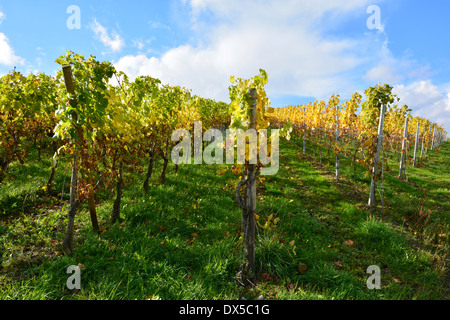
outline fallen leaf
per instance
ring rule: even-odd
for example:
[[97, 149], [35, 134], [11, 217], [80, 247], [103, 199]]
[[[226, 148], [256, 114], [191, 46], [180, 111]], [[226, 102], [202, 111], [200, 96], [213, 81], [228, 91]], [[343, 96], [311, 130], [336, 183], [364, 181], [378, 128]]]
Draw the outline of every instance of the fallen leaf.
[[86, 266], [80, 263], [79, 262], [78, 266], [80, 269], [81, 270], [85, 270], [86, 268]]
[[340, 260], [336, 262], [333, 262], [333, 264], [341, 268], [343, 268], [342, 260], [341, 262]]
[[347, 247], [352, 248], [353, 248], [354, 244], [354, 242], [350, 239], [345, 241], [344, 242], [344, 243]]
[[299, 262], [299, 267], [298, 269], [300, 274], [303, 274], [307, 269], [307, 265], [303, 263]]
[[219, 170], [218, 169], [217, 174], [221, 176], [225, 174], [227, 171], [227, 169], [225, 168], [223, 168]]
[[401, 283], [403, 282], [399, 279], [395, 277], [392, 277], [392, 280], [397, 283]]
[[269, 274], [265, 273], [264, 272], [263, 277], [268, 280], [273, 280], [273, 279]]

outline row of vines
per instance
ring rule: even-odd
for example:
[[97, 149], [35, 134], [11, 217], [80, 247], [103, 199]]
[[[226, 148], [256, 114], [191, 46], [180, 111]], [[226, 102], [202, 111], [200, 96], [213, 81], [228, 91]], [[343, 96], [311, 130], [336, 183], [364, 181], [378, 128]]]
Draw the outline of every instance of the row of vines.
[[68, 52], [56, 60], [61, 69], [54, 78], [44, 74], [25, 76], [18, 72], [12, 71], [0, 79], [0, 184], [7, 176], [9, 166], [14, 162], [24, 163], [32, 150], [49, 150], [53, 160], [46, 189], [49, 193], [54, 186], [54, 176], [60, 162], [70, 163], [72, 171], [71, 179], [69, 219], [67, 231], [62, 248], [67, 255], [72, 254], [75, 215], [81, 203], [87, 200], [93, 228], [100, 233], [96, 210], [96, 193], [100, 187], [116, 192], [111, 217], [113, 223], [120, 218], [121, 199], [125, 172], [138, 172], [145, 175], [143, 191], [148, 192], [154, 161], [159, 158], [163, 160], [163, 168], [158, 180], [164, 185], [172, 145], [171, 136], [173, 131], [179, 128], [192, 129], [195, 121], [202, 121], [205, 127], [225, 127], [230, 121], [227, 104], [193, 95], [189, 89], [161, 84], [161, 80], [145, 76], [139, 77], [132, 81], [123, 72], [117, 72], [111, 63], [98, 61], [92, 56], [87, 59], [81, 55]]
[[374, 205], [376, 182], [380, 180], [383, 168], [390, 171], [387, 159], [398, 157], [399, 163], [399, 177], [404, 179], [407, 165], [417, 166], [424, 165], [430, 150], [439, 146], [447, 138], [447, 132], [439, 125], [421, 117], [413, 117], [407, 105], [400, 107], [398, 103], [400, 99], [392, 93], [393, 87], [387, 85], [368, 88], [365, 92], [366, 98], [363, 102], [361, 94], [355, 93], [351, 99], [341, 102], [339, 95], [332, 95], [328, 102], [322, 101], [314, 101], [307, 105], [289, 106], [276, 109], [275, 114], [276, 123], [280, 125], [289, 122], [293, 124], [293, 132], [299, 144], [303, 144], [303, 153], [306, 154], [306, 141], [310, 141], [312, 145], [312, 154], [322, 162], [322, 150], [326, 149], [328, 153], [328, 163], [331, 164], [331, 157], [335, 159], [336, 179], [339, 180], [339, 158], [344, 156], [350, 159], [354, 168], [354, 175], [353, 179], [356, 189], [356, 169], [358, 165], [366, 168], [366, 177], [370, 177], [372, 181], [371, 192], [369, 199], [369, 205]]
[[[291, 106], [273, 109], [263, 87], [268, 83], [268, 74], [262, 69], [259, 75], [247, 80], [231, 78], [232, 84], [229, 88], [230, 104], [193, 95], [189, 89], [162, 84], [160, 80], [149, 76], [141, 76], [132, 81], [122, 72], [118, 72], [110, 62], [98, 62], [94, 56], [87, 57], [69, 52], [55, 60], [61, 67], [55, 78], [41, 73], [25, 76], [15, 70], [0, 78], [0, 184], [7, 176], [10, 165], [15, 162], [24, 163], [29, 157], [31, 151], [46, 151], [54, 157], [45, 189], [49, 192], [54, 188], [54, 177], [60, 163], [70, 163], [71, 175], [68, 223], [62, 249], [68, 255], [72, 255], [76, 213], [82, 203], [87, 201], [93, 228], [100, 234], [96, 210], [96, 192], [102, 187], [116, 195], [111, 216], [112, 223], [119, 220], [125, 173], [137, 172], [143, 176], [142, 192], [149, 192], [149, 180], [154, 173], [154, 162], [158, 159], [163, 161], [159, 182], [164, 185], [173, 147], [172, 134], [177, 129], [195, 130], [195, 121], [202, 121], [203, 132], [209, 128], [217, 128], [243, 131], [280, 128], [279, 136], [289, 139], [292, 130], [297, 141], [303, 140], [303, 153], [308, 139], [315, 146], [328, 148], [328, 158], [333, 153], [336, 158], [336, 178], [339, 179], [339, 157], [350, 152], [355, 168], [357, 164], [364, 166], [374, 185], [379, 178], [377, 169], [382, 144], [384, 146], [380, 161], [386, 161], [386, 150], [399, 150], [403, 157], [399, 176], [410, 157], [405, 157], [412, 141], [415, 141], [414, 165], [419, 164], [430, 149], [435, 147], [446, 137], [446, 132], [438, 125], [419, 117], [412, 118], [409, 107], [398, 107], [390, 86], [377, 86], [366, 90], [366, 102], [358, 92], [349, 100], [341, 103], [338, 95], [333, 95], [328, 102], [318, 101], [302, 106]], [[250, 279], [255, 276], [254, 259], [257, 178], [260, 170], [266, 163], [257, 162], [246, 144], [245, 151], [244, 177], [236, 187], [236, 203], [242, 210], [242, 223], [246, 261], [244, 275]], [[255, 152], [259, 154], [263, 148], [266, 155], [270, 144], [260, 145], [265, 139], [261, 136]], [[410, 124], [403, 133], [405, 121]]]

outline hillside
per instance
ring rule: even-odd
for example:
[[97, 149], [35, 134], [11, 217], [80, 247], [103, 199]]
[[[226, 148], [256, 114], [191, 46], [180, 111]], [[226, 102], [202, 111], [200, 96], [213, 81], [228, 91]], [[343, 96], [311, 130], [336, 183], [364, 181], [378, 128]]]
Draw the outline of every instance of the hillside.
[[[439, 299], [449, 299], [448, 249], [450, 205], [450, 142], [446, 142], [430, 156], [425, 166], [417, 168], [407, 167], [408, 181], [399, 181], [396, 170], [386, 174], [377, 194], [377, 207], [371, 210], [366, 206], [370, 181], [359, 168], [356, 191], [353, 182], [353, 169], [350, 161], [341, 158], [341, 180], [337, 183], [333, 176], [333, 163], [329, 163], [324, 149], [321, 157], [308, 153], [304, 154], [295, 139], [280, 145], [280, 170], [276, 176], [261, 178], [258, 184], [258, 223], [256, 253], [259, 281], [251, 288], [241, 286], [237, 276], [243, 263], [242, 242], [240, 238], [241, 213], [234, 200], [235, 189], [240, 175], [229, 165], [181, 165], [176, 173], [173, 164], [169, 165], [165, 186], [156, 182], [163, 161], [156, 163], [148, 194], [142, 191], [143, 175], [138, 172], [126, 176], [122, 204], [121, 221], [111, 226], [110, 217], [115, 195], [101, 188], [97, 195], [99, 205], [97, 211], [101, 233], [100, 237], [92, 230], [87, 204], [83, 204], [75, 220], [75, 249], [72, 257], [62, 254], [61, 245], [67, 222], [70, 171], [66, 163], [60, 163], [55, 178], [55, 191], [49, 194], [43, 187], [48, 179], [51, 157], [46, 155], [39, 161], [36, 153], [24, 165], [13, 163], [8, 176], [0, 186], [0, 299], [142, 299], [185, 300], [256, 298], [261, 295], [266, 299], [354, 299]], [[79, 265], [81, 269], [81, 290], [69, 290], [66, 286], [69, 265]], [[377, 265], [381, 271], [381, 290], [367, 289], [367, 267]], [[393, 157], [389, 166], [397, 169], [397, 160]]]

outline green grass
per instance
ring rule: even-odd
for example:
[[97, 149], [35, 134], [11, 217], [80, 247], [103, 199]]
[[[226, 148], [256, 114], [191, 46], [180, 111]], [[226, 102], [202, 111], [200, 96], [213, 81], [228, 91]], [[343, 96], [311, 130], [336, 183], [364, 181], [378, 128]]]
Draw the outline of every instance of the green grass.
[[[357, 192], [354, 191], [351, 161], [341, 157], [341, 182], [333, 179], [334, 162], [328, 167], [327, 151], [322, 149], [322, 167], [309, 152], [304, 156], [295, 141], [281, 143], [280, 170], [276, 176], [266, 178], [259, 184], [257, 209], [260, 223], [264, 224], [271, 214], [279, 220], [275, 228], [268, 230], [258, 229], [256, 255], [258, 270], [258, 280], [255, 287], [247, 289], [239, 285], [238, 276], [244, 261], [240, 231], [241, 213], [233, 198], [238, 178], [228, 166], [181, 166], [175, 175], [173, 165], [169, 166], [166, 186], [156, 184], [162, 163], [157, 163], [150, 191], [145, 195], [142, 190], [143, 175], [128, 176], [122, 201], [121, 222], [111, 226], [109, 218], [115, 196], [106, 190], [98, 192], [98, 214], [102, 235], [100, 239], [92, 229], [86, 204], [76, 215], [75, 250], [72, 258], [61, 254], [61, 244], [67, 223], [67, 186], [62, 208], [60, 200], [63, 182], [68, 183], [69, 177], [65, 163], [60, 164], [55, 178], [56, 192], [48, 196], [41, 188], [48, 178], [50, 163], [43, 155], [43, 162], [37, 161], [35, 154], [25, 165], [14, 163], [5, 182], [0, 187], [0, 299], [196, 299], [252, 299], [262, 294], [267, 299], [346, 299], [449, 299], [448, 249], [450, 200], [450, 142], [444, 143], [439, 150], [431, 154], [426, 166], [418, 168], [407, 167], [408, 182], [399, 180], [394, 169], [386, 174], [375, 209], [367, 209], [368, 183], [362, 168], [358, 168]], [[69, 290], [66, 286], [68, 265], [82, 265], [80, 290]], [[381, 290], [369, 290], [366, 286], [369, 265], [378, 265], [381, 270]], [[420, 212], [431, 212], [430, 218], [422, 223], [416, 223]], [[223, 176], [216, 172], [224, 167], [229, 169]], [[394, 157], [389, 164], [391, 168], [398, 168]], [[379, 197], [383, 193], [383, 206]]]

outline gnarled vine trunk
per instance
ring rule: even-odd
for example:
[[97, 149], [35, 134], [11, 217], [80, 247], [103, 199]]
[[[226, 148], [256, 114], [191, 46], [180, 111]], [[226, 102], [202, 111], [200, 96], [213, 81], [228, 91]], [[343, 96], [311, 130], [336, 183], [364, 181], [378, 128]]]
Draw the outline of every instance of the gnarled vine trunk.
[[118, 220], [120, 220], [121, 200], [123, 192], [123, 175], [122, 177], [123, 169], [123, 163], [121, 163], [119, 170], [119, 176], [117, 180], [116, 187], [116, 198], [114, 202], [113, 209], [111, 216], [111, 219], [113, 224]]
[[151, 178], [153, 173], [154, 155], [154, 146], [153, 143], [150, 151], [149, 154], [149, 160], [148, 167], [147, 171], [146, 178], [143, 185], [144, 192], [147, 194], [149, 190], [149, 181]]
[[73, 163], [71, 180], [70, 197], [70, 208], [68, 214], [68, 226], [66, 232], [65, 238], [62, 244], [62, 248], [65, 254], [70, 256], [72, 255], [73, 247], [74, 225], [75, 217], [77, 209], [79, 204], [76, 198], [77, 186], [77, 181], [78, 183], [77, 177], [76, 156]]

